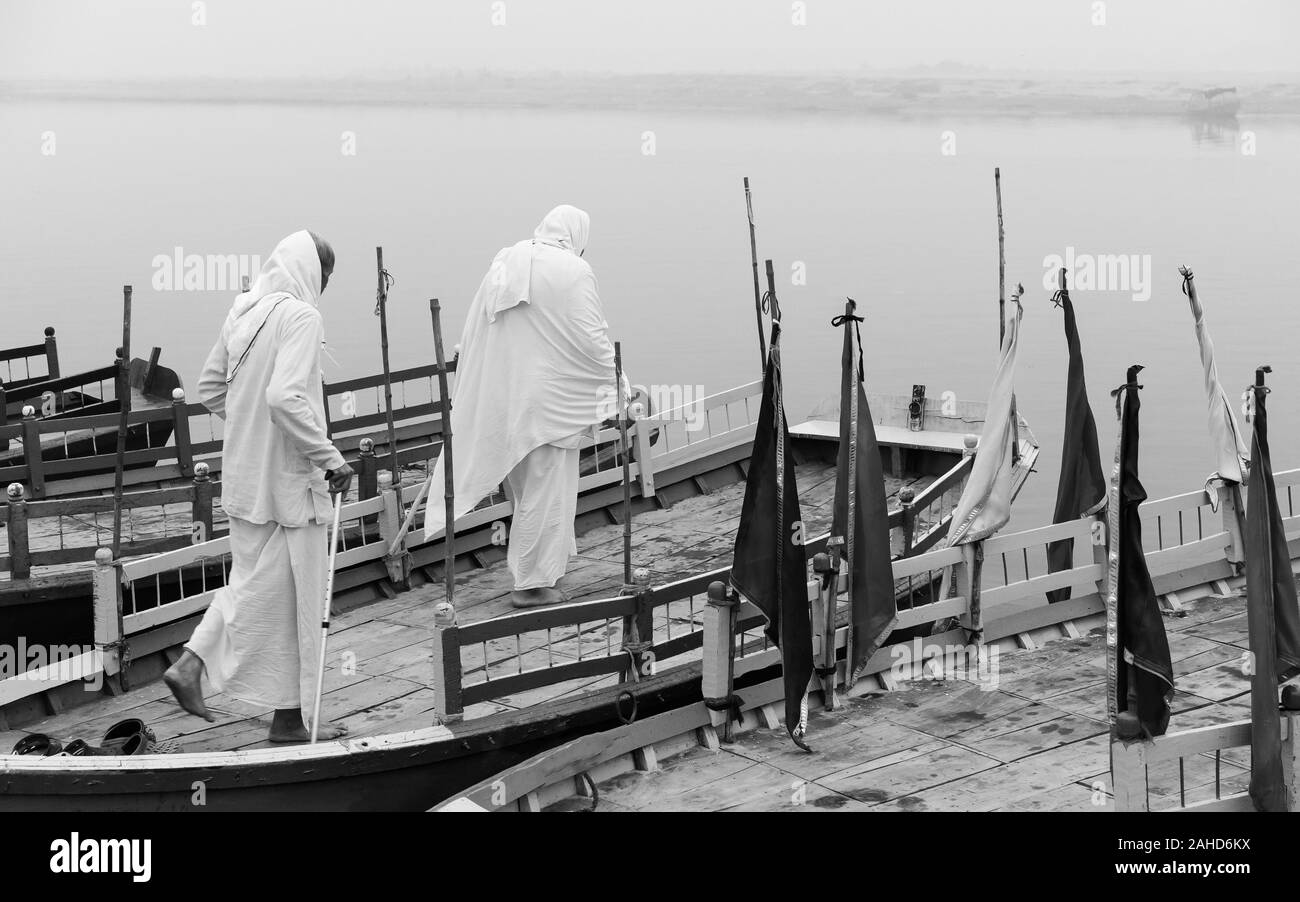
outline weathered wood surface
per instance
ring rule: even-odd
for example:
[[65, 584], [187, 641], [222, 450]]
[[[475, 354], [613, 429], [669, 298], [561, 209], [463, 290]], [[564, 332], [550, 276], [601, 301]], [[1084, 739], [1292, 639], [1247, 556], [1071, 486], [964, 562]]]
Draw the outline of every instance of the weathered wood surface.
[[[791, 744], [782, 726], [750, 729], [716, 751], [677, 745], [677, 755], [658, 749], [658, 771], [638, 772], [626, 767], [598, 784], [597, 811], [676, 810], [863, 810], [886, 811], [959, 810], [1114, 810], [1105, 708], [1104, 644], [1099, 627], [1078, 637], [1051, 641], [1035, 649], [999, 653], [993, 686], [969, 680], [899, 680], [895, 692], [853, 691], [833, 713], [818, 709], [811, 715], [807, 738], [815, 753], [806, 754]], [[1165, 615], [1178, 686], [1170, 728], [1180, 730], [1223, 724], [1248, 717], [1248, 679], [1242, 672], [1244, 597], [1233, 595], [1204, 597], [1188, 605], [1186, 616]], [[1224, 752], [1217, 764], [1213, 752], [1188, 756], [1180, 772], [1177, 760], [1150, 766], [1152, 808], [1209, 802], [1243, 791], [1249, 778], [1249, 749]], [[550, 802], [551, 810], [590, 810], [592, 800], [576, 794]]]
[[[408, 591], [334, 615], [322, 708], [324, 716], [347, 725], [351, 735], [374, 735], [433, 723], [432, 611], [445, 594], [440, 578]], [[144, 719], [161, 739], [176, 739], [182, 751], [233, 750], [264, 746], [270, 715], [215, 693], [207, 701], [218, 722], [209, 725], [180, 711], [159, 683], [150, 683], [113, 698], [102, 698], [53, 717], [23, 725], [20, 732], [0, 733], [0, 751], [7, 751], [23, 732], [44, 732], [61, 739], [82, 737], [95, 744], [109, 725], [128, 716]], [[649, 568], [657, 584], [729, 565], [745, 487], [742, 481], [634, 517], [634, 564]], [[463, 687], [536, 668], [583, 661], [617, 652], [621, 642], [619, 619], [518, 636], [510, 636], [462, 648]], [[578, 536], [578, 552], [560, 585], [577, 601], [615, 596], [622, 584], [622, 526], [608, 523]], [[489, 548], [482, 553], [486, 566], [458, 574], [455, 595], [458, 622], [461, 626], [512, 612], [509, 595], [513, 584], [501, 549]], [[467, 707], [466, 719], [502, 710], [519, 709], [616, 683], [617, 675], [585, 676], [556, 685], [527, 689]], [[817, 463], [798, 467], [802, 511], [811, 536], [829, 529], [834, 488], [834, 465]], [[682, 600], [656, 611], [654, 637], [657, 643], [703, 627], [704, 593], [694, 605]], [[906, 483], [919, 493], [933, 478], [928, 476], [913, 480], [888, 480], [891, 497]], [[673, 664], [700, 658], [699, 649], [673, 659]], [[178, 512], [188, 525], [189, 506]]]

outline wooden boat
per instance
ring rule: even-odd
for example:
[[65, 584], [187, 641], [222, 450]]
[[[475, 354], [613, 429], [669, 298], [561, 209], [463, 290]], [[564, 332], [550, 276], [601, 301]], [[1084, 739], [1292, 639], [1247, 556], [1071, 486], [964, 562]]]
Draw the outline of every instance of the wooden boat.
[[1201, 118], [1222, 119], [1234, 118], [1240, 110], [1241, 102], [1235, 87], [1220, 87], [1211, 89], [1195, 91], [1189, 97], [1186, 108], [1188, 115]]
[[[1243, 528], [1230, 488], [1220, 482], [1208, 488], [1143, 504], [1146, 557], [1164, 613], [1178, 682], [1170, 733], [1147, 742], [1112, 741], [1106, 712], [1105, 545], [1088, 554], [1093, 517], [985, 540], [981, 624], [985, 643], [982, 662], [971, 661], [965, 635], [945, 634], [881, 649], [877, 666], [890, 670], [894, 692], [861, 684], [826, 711], [819, 692], [812, 692], [807, 754], [791, 745], [778, 718], [783, 691], [772, 650], [750, 649], [736, 658], [737, 689], [744, 711], [732, 745], [718, 741], [722, 715], [703, 704], [726, 667], [705, 665], [701, 695], [686, 704], [557, 745], [495, 773], [440, 803], [434, 810], [761, 811], [828, 809], [851, 811], [1000, 810], [1249, 810], [1250, 738], [1249, 678], [1242, 669], [1245, 625]], [[1295, 572], [1300, 572], [1300, 511], [1291, 498], [1300, 470], [1275, 474]], [[1066, 538], [1075, 541], [1075, 569], [1047, 576], [1031, 563], [1046, 543]], [[895, 562], [895, 571], [949, 564], [963, 595], [972, 594], [971, 578], [950, 548]], [[1300, 760], [1300, 713], [1283, 711], [1284, 761]], [[1067, 602], [1043, 605], [1041, 592], [1067, 584], [1076, 592]], [[726, 622], [717, 616], [706, 624], [705, 649], [726, 648], [712, 641]], [[957, 599], [958, 611], [973, 614], [967, 598]], [[1294, 807], [1296, 781], [1287, 789]]]
[[[577, 602], [552, 609], [513, 612], [508, 605], [509, 579], [493, 536], [509, 519], [510, 501], [494, 496], [457, 524], [457, 620], [440, 619], [442, 543], [410, 534], [389, 553], [409, 495], [381, 478], [379, 494], [347, 504], [342, 515], [351, 528], [339, 561], [333, 653], [355, 655], [355, 669], [342, 658], [327, 670], [324, 712], [352, 727], [349, 738], [308, 747], [264, 747], [265, 724], [238, 703], [213, 697], [214, 725], [180, 714], [156, 679], [191, 631], [224, 576], [228, 542], [223, 537], [115, 565], [101, 555], [94, 570], [93, 643], [78, 655], [0, 683], [0, 707], [9, 744], [27, 731], [96, 737], [113, 720], [137, 715], [182, 747], [182, 754], [115, 758], [0, 758], [0, 810], [191, 810], [196, 781], [203, 781], [206, 809], [422, 809], [547, 748], [618, 723], [635, 700], [637, 721], [699, 700], [705, 591], [711, 582], [726, 577], [762, 385], [753, 383], [699, 401], [700, 429], [690, 430], [682, 407], [636, 421], [632, 470], [637, 563], [649, 572], [634, 586], [623, 586], [618, 529], [622, 468], [606, 467], [581, 478], [578, 507], [579, 559], [566, 578]], [[927, 429], [893, 434], [882, 427], [906, 417], [911, 397], [873, 398], [873, 413], [881, 420], [882, 453], [902, 469], [887, 474], [899, 580], [931, 586], [931, 559], [917, 549], [936, 545], [971, 461], [962, 431], [982, 415], [979, 405], [966, 405], [950, 420], [938, 404], [926, 407]], [[834, 442], [815, 421], [791, 431], [807, 525], [814, 532], [829, 527]], [[1018, 485], [1031, 469], [1038, 448], [1027, 428], [1021, 433]], [[917, 606], [907, 623], [913, 627], [952, 607], [950, 600]], [[739, 622], [754, 643], [761, 616], [746, 609]], [[103, 680], [103, 692], [85, 692], [85, 680]], [[614, 438], [607, 429], [590, 440], [595, 446]], [[625, 645], [634, 630], [648, 645]], [[120, 691], [124, 669], [133, 689]], [[114, 614], [123, 605], [122, 634]], [[814, 553], [827, 538], [810, 541]]]
[[[117, 430], [102, 418], [116, 415], [120, 407], [117, 399], [103, 400], [103, 387], [112, 385], [117, 375], [116, 364], [68, 376], [32, 381], [6, 388], [0, 413], [0, 439], [7, 447], [0, 451], [0, 468], [25, 467], [31, 480], [28, 441], [40, 443], [40, 482], [66, 475], [74, 477], [113, 473], [111, 458], [116, 454]], [[149, 360], [133, 359], [128, 369], [132, 411], [170, 410], [175, 390], [181, 389], [181, 381], [174, 371], [157, 363], [158, 348]], [[131, 423], [127, 432], [126, 451], [166, 447], [173, 433], [173, 422], [168, 418]], [[151, 465], [150, 461], [131, 461], [126, 465], [132, 468]], [[100, 386], [96, 395], [84, 390], [91, 386]], [[32, 421], [32, 426], [23, 425], [23, 419]]]

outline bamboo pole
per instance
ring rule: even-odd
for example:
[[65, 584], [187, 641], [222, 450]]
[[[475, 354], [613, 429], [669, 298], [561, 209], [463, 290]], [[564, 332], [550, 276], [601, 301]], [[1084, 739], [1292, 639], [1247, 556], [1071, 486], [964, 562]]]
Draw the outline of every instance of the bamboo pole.
[[762, 319], [762, 301], [756, 247], [756, 234], [749, 179], [745, 176], [744, 185], [750, 244], [756, 319], [760, 349], [760, 370], [765, 369], [767, 356]]
[[[849, 402], [849, 431], [847, 436], [841, 436], [841, 441], [848, 442], [848, 467], [843, 565], [846, 578], [846, 598], [852, 613], [855, 587], [854, 580], [855, 543], [857, 511], [856, 506], [856, 478], [858, 465], [859, 393], [859, 376], [861, 348], [856, 346], [849, 331], [851, 346], [857, 350], [857, 354], [851, 355], [850, 370], [852, 375]], [[846, 643], [846, 672], [845, 683], [846, 691], [852, 686], [855, 648], [851, 621]], [[846, 299], [844, 329], [853, 329], [853, 321], [849, 318], [854, 314], [855, 304], [851, 299]], [[832, 591], [832, 605], [836, 597]]]
[[115, 453], [113, 536], [112, 549], [114, 560], [119, 559], [121, 536], [121, 511], [124, 465], [130, 407], [130, 394], [129, 371], [132, 297], [132, 285], [123, 286], [123, 333], [122, 344], [118, 351], [117, 393], [119, 410], [117, 437]]
[[380, 321], [381, 349], [384, 383], [385, 414], [387, 435], [390, 454], [390, 472], [392, 476], [392, 482], [400, 505], [401, 497], [401, 480], [398, 468], [398, 453], [392, 409], [391, 377], [386, 309], [390, 277], [383, 265], [383, 250], [381, 246], [376, 248], [377, 262], [377, 303], [375, 311]]
[[441, 329], [439, 300], [435, 298], [430, 301], [440, 393], [443, 399], [443, 443], [441, 452], [444, 463], [444, 486], [446, 525], [444, 537], [445, 557], [445, 602], [454, 606], [455, 550], [454, 515], [454, 489], [451, 422], [452, 404], [449, 392]]
[[[999, 353], [1005, 338], [1005, 315], [1006, 303], [1005, 280], [1005, 237], [1000, 174], [1000, 167], [995, 167], [995, 187], [997, 218], [999, 273]], [[1011, 417], [1013, 430], [1012, 457], [1013, 464], [1018, 462], [1020, 455], [1018, 433], [1018, 416], [1015, 396], [1013, 391], [1011, 403]]]
[[[120, 575], [120, 562], [123, 488], [126, 446], [128, 434], [128, 420], [131, 404], [131, 391], [129, 375], [132, 302], [132, 286], [126, 284], [123, 288], [123, 333], [122, 344], [118, 351], [117, 393], [119, 410], [114, 469], [112, 555], [113, 565]], [[126, 644], [124, 624], [123, 593], [119, 590], [116, 595], [117, 640], [120, 645], [119, 654], [119, 680], [123, 691], [130, 688], [128, 675], [130, 659], [129, 650]], [[39, 443], [35, 454], [40, 457]]]
[[620, 448], [623, 476], [623, 505], [624, 509], [623, 528], [624, 583], [627, 587], [632, 584], [632, 524], [629, 446], [627, 434], [625, 400], [622, 389], [622, 367], [621, 342], [614, 342], [615, 364], [615, 384], [617, 411], [620, 435]]

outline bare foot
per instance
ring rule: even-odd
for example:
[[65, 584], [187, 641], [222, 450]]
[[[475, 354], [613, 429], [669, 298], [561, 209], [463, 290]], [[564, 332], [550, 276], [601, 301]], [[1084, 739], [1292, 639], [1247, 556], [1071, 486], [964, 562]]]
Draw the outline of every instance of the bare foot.
[[202, 660], [186, 647], [179, 659], [164, 673], [163, 679], [182, 708], [189, 713], [210, 722], [216, 721], [205, 705], [201, 685], [201, 679], [204, 667]]
[[511, 592], [512, 605], [516, 608], [528, 608], [552, 605], [566, 602], [570, 600], [568, 595], [556, 588], [539, 587], [527, 589], [516, 589]]
[[[275, 711], [268, 737], [269, 741], [275, 743], [287, 743], [310, 742], [312, 736], [303, 721], [301, 709], [279, 709]], [[345, 726], [321, 723], [317, 732], [317, 741], [326, 741], [336, 739], [346, 735], [348, 731]]]

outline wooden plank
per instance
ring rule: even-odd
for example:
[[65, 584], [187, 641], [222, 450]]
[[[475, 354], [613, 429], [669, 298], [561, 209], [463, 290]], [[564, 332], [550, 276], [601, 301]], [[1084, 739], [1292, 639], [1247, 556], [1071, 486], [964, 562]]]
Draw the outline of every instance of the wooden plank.
[[643, 418], [643, 421], [652, 426], [666, 424], [683, 419], [685, 415], [694, 415], [696, 411], [707, 411], [721, 407], [737, 401], [761, 395], [763, 389], [762, 380], [743, 385], [699, 399], [690, 403], [660, 411]]
[[1148, 765], [1205, 752], [1251, 745], [1251, 721], [1246, 720], [1203, 727], [1164, 735], [1156, 738], [1155, 742], [1145, 744], [1145, 758]]
[[187, 597], [142, 611], [125, 615], [123, 619], [123, 628], [128, 637], [193, 614], [206, 610], [218, 590], [214, 590]]
[[956, 596], [940, 601], [899, 611], [894, 629], [899, 630], [934, 622], [945, 618], [958, 616], [967, 612], [967, 598], [960, 596]]
[[230, 553], [230, 540], [228, 535], [202, 543], [191, 545], [168, 552], [137, 560], [122, 562], [123, 582], [130, 582], [190, 564], [221, 557]]
[[[702, 703], [696, 703], [609, 730], [579, 738], [537, 755], [470, 788], [453, 799], [436, 806], [434, 810], [446, 810], [448, 804], [457, 799], [465, 799], [490, 810], [497, 808], [496, 801], [506, 805], [527, 794], [593, 769], [602, 763], [700, 727], [708, 722], [708, 711]], [[501, 799], [499, 792], [500, 787], [505, 787], [505, 798]]]
[[985, 541], [985, 555], [987, 559], [997, 554], [1017, 552], [1027, 548], [1072, 538], [1079, 540], [1090, 541], [1093, 517], [1072, 520], [1033, 529], [1007, 534], [997, 535]]
[[1196, 803], [1177, 809], [1178, 811], [1210, 813], [1217, 812], [1255, 812], [1254, 803], [1248, 791], [1217, 799]]
[[[75, 516], [98, 513], [110, 513], [114, 508], [113, 496], [89, 496], [76, 498], [61, 498], [29, 502], [29, 517], [34, 519], [58, 516]], [[189, 504], [193, 496], [193, 486], [178, 487], [123, 493], [121, 501], [122, 510], [135, 509], [172, 504]]]
[[961, 562], [962, 556], [960, 547], [951, 547], [910, 557], [897, 559], [892, 562], [893, 579], [897, 580], [927, 572], [941, 570]]
[[0, 708], [15, 701], [41, 693], [64, 684], [90, 678], [103, 671], [103, 656], [101, 650], [95, 649], [71, 658], [46, 665], [0, 681]]
[[1099, 595], [1091, 594], [1072, 598], [1066, 601], [1011, 613], [985, 619], [985, 640], [991, 641], [1096, 614], [1105, 611], [1104, 601]]
[[1180, 512], [1194, 512], [1199, 506], [1207, 506], [1212, 503], [1210, 497], [1204, 489], [1199, 489], [1194, 491], [1145, 502], [1140, 507], [1142, 521], [1153, 520], [1162, 517], [1176, 516]]
[[1055, 572], [1017, 581], [1005, 586], [982, 589], [982, 599], [986, 606], [1008, 603], [1019, 599], [1041, 595], [1055, 589], [1086, 583], [1097, 585], [1104, 575], [1104, 567], [1100, 564], [1089, 564], [1069, 570]]
[[545, 667], [493, 679], [462, 687], [462, 701], [465, 706], [575, 679], [618, 673], [627, 665], [626, 655], [598, 657]]
[[473, 645], [499, 638], [515, 636], [524, 633], [566, 626], [573, 626], [629, 616], [636, 611], [636, 598], [628, 596], [615, 597], [568, 604], [555, 608], [523, 611], [459, 626], [461, 647]]
[[1147, 564], [1153, 580], [1157, 577], [1220, 560], [1226, 561], [1225, 549], [1232, 542], [1228, 532], [1221, 532], [1207, 538], [1167, 549], [1145, 553]]

